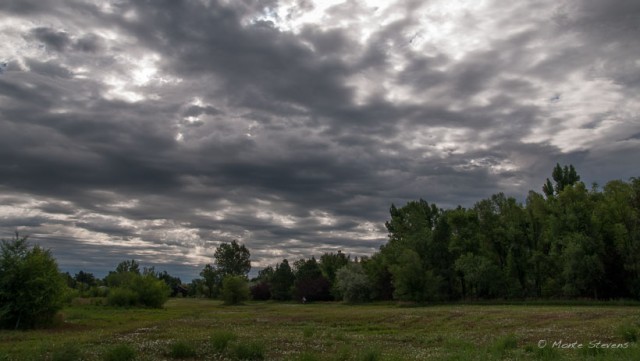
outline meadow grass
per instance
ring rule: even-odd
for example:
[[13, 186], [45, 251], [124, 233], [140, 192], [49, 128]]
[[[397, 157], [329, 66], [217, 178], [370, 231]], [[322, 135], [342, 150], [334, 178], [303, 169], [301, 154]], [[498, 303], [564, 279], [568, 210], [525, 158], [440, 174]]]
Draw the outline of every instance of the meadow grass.
[[[179, 298], [170, 300], [163, 309], [121, 309], [78, 302], [63, 310], [64, 322], [53, 329], [25, 331], [0, 330], [0, 360], [82, 359], [87, 361], [113, 359], [109, 357], [119, 345], [126, 345], [137, 360], [167, 360], [184, 357], [196, 360], [236, 360], [240, 359], [341, 361], [378, 360], [384, 361], [409, 360], [640, 360], [640, 349], [637, 344], [637, 336], [640, 331], [640, 313], [637, 306], [599, 303], [592, 305], [467, 305], [461, 304], [418, 307], [399, 307], [394, 304], [345, 305], [337, 303], [294, 304], [290, 303], [250, 302], [242, 306], [224, 306], [221, 301]], [[176, 345], [186, 345], [189, 352], [181, 354]]]

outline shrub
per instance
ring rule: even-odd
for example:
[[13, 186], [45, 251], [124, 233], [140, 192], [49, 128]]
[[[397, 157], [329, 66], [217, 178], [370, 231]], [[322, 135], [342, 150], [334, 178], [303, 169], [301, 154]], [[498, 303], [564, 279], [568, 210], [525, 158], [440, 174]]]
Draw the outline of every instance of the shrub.
[[270, 285], [266, 282], [260, 282], [250, 287], [250, 292], [253, 300], [269, 300], [271, 297]]
[[50, 325], [57, 311], [62, 308], [66, 286], [64, 278], [60, 275], [57, 264], [49, 251], [36, 246], [30, 248], [26, 241], [28, 237], [20, 237], [16, 231], [15, 239], [11, 241], [2, 240], [0, 247], [0, 327], [7, 328], [30, 328]]
[[121, 286], [110, 289], [107, 299], [107, 304], [113, 306], [120, 307], [143, 306], [154, 308], [160, 308], [168, 299], [170, 292], [169, 288], [164, 281], [159, 280], [152, 275], [134, 275], [128, 284], [122, 284]]
[[133, 288], [138, 294], [138, 301], [144, 306], [155, 308], [161, 308], [168, 299], [171, 291], [168, 285], [163, 281], [158, 279], [152, 275], [145, 275], [143, 276], [139, 276], [133, 280]]
[[264, 353], [264, 347], [262, 344], [255, 342], [249, 342], [247, 343], [239, 343], [235, 344], [232, 350], [232, 354], [235, 359], [242, 360], [262, 360], [265, 358]]
[[196, 351], [193, 346], [188, 343], [184, 341], [177, 341], [172, 344], [168, 353], [168, 356], [173, 358], [180, 359], [191, 358], [196, 356]]
[[217, 331], [212, 334], [211, 341], [214, 351], [221, 353], [227, 348], [229, 342], [234, 341], [237, 337], [235, 334], [229, 331]]
[[138, 301], [138, 294], [134, 291], [130, 289], [126, 288], [115, 288], [111, 289], [107, 298], [107, 304], [111, 306], [122, 307], [129, 307], [137, 305]]
[[364, 302], [370, 300], [371, 290], [371, 283], [362, 266], [358, 263], [353, 263], [338, 269], [336, 276], [336, 287], [338, 291], [343, 297], [344, 301], [350, 303]]
[[499, 339], [491, 346], [491, 350], [500, 353], [504, 353], [510, 350], [516, 349], [518, 341], [515, 335], [510, 334], [503, 337]]
[[626, 323], [621, 325], [616, 329], [617, 333], [624, 341], [629, 342], [636, 342], [638, 339], [638, 330], [633, 325], [629, 323]]
[[129, 345], [124, 344], [120, 344], [110, 348], [103, 356], [103, 361], [133, 361], [136, 357], [136, 353], [134, 349]]
[[249, 290], [247, 282], [245, 278], [241, 276], [228, 276], [223, 279], [222, 295], [225, 304], [230, 305], [240, 304], [244, 301], [248, 300], [249, 296]]

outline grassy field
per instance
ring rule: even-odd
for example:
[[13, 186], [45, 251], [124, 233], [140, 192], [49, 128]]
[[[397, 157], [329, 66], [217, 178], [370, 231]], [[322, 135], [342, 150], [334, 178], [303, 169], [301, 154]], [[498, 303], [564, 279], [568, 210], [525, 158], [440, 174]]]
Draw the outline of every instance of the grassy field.
[[378, 304], [354, 306], [335, 303], [307, 304], [250, 303], [242, 306], [224, 306], [218, 301], [190, 299], [171, 299], [163, 309], [119, 309], [88, 305], [74, 305], [63, 310], [64, 320], [53, 329], [29, 331], [0, 331], [0, 360], [126, 360], [135, 355], [135, 360], [165, 360], [182, 359], [205, 360], [261, 359], [270, 360], [567, 360], [640, 360], [640, 349], [635, 342], [640, 332], [640, 314], [638, 307], [600, 304], [588, 306], [491, 305], [443, 305], [423, 307], [400, 307], [394, 304]]

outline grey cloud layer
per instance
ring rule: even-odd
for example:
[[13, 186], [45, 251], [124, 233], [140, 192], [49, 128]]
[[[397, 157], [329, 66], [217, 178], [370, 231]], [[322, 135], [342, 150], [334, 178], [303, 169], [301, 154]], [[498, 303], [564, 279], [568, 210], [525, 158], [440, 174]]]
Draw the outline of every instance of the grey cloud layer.
[[[32, 234], [58, 255], [64, 268], [76, 269], [78, 264], [100, 263], [102, 271], [131, 256], [166, 265], [202, 265], [219, 241], [239, 239], [247, 243], [259, 265], [340, 248], [355, 254], [369, 254], [385, 241], [384, 223], [389, 205], [422, 197], [441, 206], [469, 205], [500, 190], [521, 198], [530, 189], [538, 189], [555, 162], [573, 162], [586, 180], [600, 181], [633, 176], [639, 162], [627, 155], [640, 149], [639, 103], [629, 95], [637, 93], [640, 53], [637, 18], [640, 7], [635, 1], [542, 3], [522, 2], [505, 7], [497, 3], [475, 10], [441, 13], [438, 3], [404, 2], [376, 10], [363, 3], [347, 2], [327, 10], [324, 22], [306, 24], [292, 31], [283, 26], [288, 19], [263, 17], [287, 3], [178, 1], [91, 3], [7, 2], [0, 6], [4, 18], [11, 19], [9, 67], [0, 76], [0, 187], [2, 227], [8, 238], [15, 227]], [[452, 26], [461, 33], [449, 42], [440, 42], [437, 24], [460, 18]], [[316, 8], [309, 4], [289, 7], [290, 21]], [[391, 19], [371, 26], [367, 18]]]

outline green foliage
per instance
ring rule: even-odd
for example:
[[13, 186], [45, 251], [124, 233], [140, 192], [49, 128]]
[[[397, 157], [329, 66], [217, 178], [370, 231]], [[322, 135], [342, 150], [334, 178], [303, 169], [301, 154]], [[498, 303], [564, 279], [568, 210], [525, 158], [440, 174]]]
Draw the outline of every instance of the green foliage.
[[637, 327], [630, 323], [625, 323], [621, 325], [616, 329], [616, 331], [617, 335], [623, 340], [627, 342], [637, 342], [638, 338], [638, 327]]
[[300, 300], [305, 299], [308, 301], [323, 301], [332, 299], [331, 292], [331, 285], [328, 280], [324, 277], [318, 263], [314, 257], [309, 258], [311, 259], [301, 259], [295, 262], [294, 263], [295, 273], [295, 280], [293, 286], [293, 291], [295, 299]]
[[163, 281], [171, 288], [176, 287], [181, 285], [182, 283], [181, 279], [179, 277], [175, 277], [171, 276], [165, 269], [165, 271], [158, 273], [156, 276], [158, 279]]
[[244, 276], [246, 277], [251, 268], [250, 257], [250, 253], [244, 245], [241, 245], [235, 240], [230, 243], [223, 243], [217, 248], [214, 254], [217, 269], [219, 270], [223, 277], [229, 275], [240, 276]]
[[291, 299], [291, 288], [293, 285], [295, 280], [295, 276], [286, 258], [279, 264], [277, 264], [271, 281], [271, 295], [274, 300], [287, 300]]
[[393, 275], [393, 280], [395, 288], [394, 296], [397, 300], [419, 302], [430, 301], [437, 299], [437, 291], [439, 287], [440, 279], [433, 275], [431, 271], [424, 270], [420, 257], [416, 251], [406, 248], [398, 258], [398, 263], [392, 266], [390, 270]]
[[357, 263], [351, 263], [337, 270], [335, 287], [345, 302], [352, 303], [356, 303], [369, 301], [372, 291], [371, 283], [361, 264]]
[[10, 241], [3, 240], [0, 246], [0, 327], [7, 328], [30, 328], [50, 325], [56, 313], [62, 307], [66, 288], [65, 280], [59, 272], [56, 261], [48, 250], [44, 250], [38, 246], [29, 247], [27, 243], [27, 237], [22, 237], [16, 232], [15, 238]]
[[125, 271], [119, 272], [110, 271], [108, 275], [105, 278], [104, 283], [109, 287], [126, 287], [132, 284], [136, 278], [140, 277], [139, 273]]
[[500, 277], [501, 273], [497, 266], [484, 256], [480, 256], [470, 253], [466, 253], [458, 258], [455, 263], [455, 270], [464, 277], [467, 289], [467, 294], [477, 298], [484, 297], [491, 298], [497, 296], [502, 288]]
[[115, 272], [118, 273], [129, 273], [140, 274], [140, 270], [139, 265], [133, 258], [132, 260], [128, 261], [130, 260], [123, 261], [117, 265]]
[[528, 298], [559, 298], [564, 297], [601, 299], [622, 298], [640, 299], [640, 179], [632, 178], [630, 182], [612, 181], [606, 184], [602, 193], [595, 184], [589, 191], [572, 165], [562, 167], [558, 164], [553, 170], [552, 179], [547, 181], [543, 188], [546, 196], [530, 191], [524, 206], [511, 197], [499, 193], [478, 202], [471, 209], [459, 208], [443, 210], [422, 200], [409, 202], [402, 207], [390, 206], [390, 220], [386, 223], [390, 241], [362, 265], [372, 283], [372, 293], [375, 299], [384, 299], [389, 290], [389, 274], [394, 289], [392, 294], [397, 300], [412, 301], [469, 299]]
[[111, 288], [107, 297], [107, 304], [112, 306], [121, 307], [143, 306], [153, 308], [161, 308], [168, 299], [171, 290], [164, 281], [158, 279], [151, 273], [143, 274], [126, 271], [121, 272], [113, 272], [107, 277], [108, 281], [117, 286]]
[[136, 359], [136, 353], [135, 349], [131, 346], [126, 344], [118, 344], [110, 348], [104, 353], [102, 357], [103, 361], [132, 361]]
[[363, 268], [368, 278], [371, 282], [371, 293], [370, 297], [373, 299], [382, 300], [388, 300], [392, 299], [394, 290], [392, 280], [392, 275], [388, 267], [388, 263], [384, 254], [380, 253], [376, 253], [369, 258], [364, 258], [361, 262]]
[[275, 271], [273, 267], [269, 266], [266, 267], [259, 271], [257, 278], [254, 280], [259, 281], [261, 281], [269, 283], [272, 281], [273, 277]]
[[332, 284], [334, 283], [339, 269], [345, 266], [350, 262], [350, 258], [343, 253], [340, 250], [336, 253], [327, 253], [323, 254], [320, 258], [319, 266], [321, 270], [323, 276]]
[[512, 334], [501, 337], [495, 341], [493, 345], [490, 348], [492, 351], [503, 354], [504, 353], [511, 350], [516, 349], [518, 344], [518, 340], [516, 336]]
[[203, 285], [205, 288], [204, 293], [210, 298], [215, 298], [219, 293], [222, 283], [223, 274], [218, 270], [209, 264], [206, 264], [202, 271], [200, 272], [200, 276], [203, 277]]
[[120, 307], [132, 307], [138, 305], [138, 294], [134, 291], [128, 288], [117, 287], [117, 288], [111, 288], [107, 297], [107, 304], [111, 306]]
[[172, 358], [177, 359], [181, 359], [192, 358], [196, 356], [196, 351], [194, 347], [188, 342], [179, 340], [172, 343], [168, 352], [167, 355]]
[[234, 359], [241, 360], [265, 360], [265, 349], [263, 344], [255, 341], [249, 341], [247, 342], [239, 342], [234, 344], [231, 350], [231, 353]]
[[544, 193], [549, 197], [553, 196], [555, 194], [560, 194], [566, 187], [574, 184], [580, 180], [580, 177], [577, 173], [573, 165], [565, 166], [564, 168], [559, 165], [561, 164], [556, 164], [555, 168], [554, 168], [552, 173], [552, 177], [555, 182], [555, 186], [552, 185], [551, 181], [547, 178], [546, 182], [543, 188]]
[[161, 308], [168, 299], [170, 292], [169, 286], [163, 281], [151, 275], [145, 275], [135, 278], [132, 284], [133, 289], [138, 295], [138, 300], [141, 305], [153, 308]]
[[224, 352], [227, 348], [230, 342], [234, 341], [238, 338], [233, 332], [227, 331], [221, 330], [223, 331], [218, 331], [214, 332], [211, 336], [211, 344], [214, 351], [220, 353]]
[[222, 295], [225, 305], [235, 305], [240, 304], [245, 301], [249, 299], [249, 289], [247, 281], [244, 276], [234, 276], [228, 275], [223, 280]]

